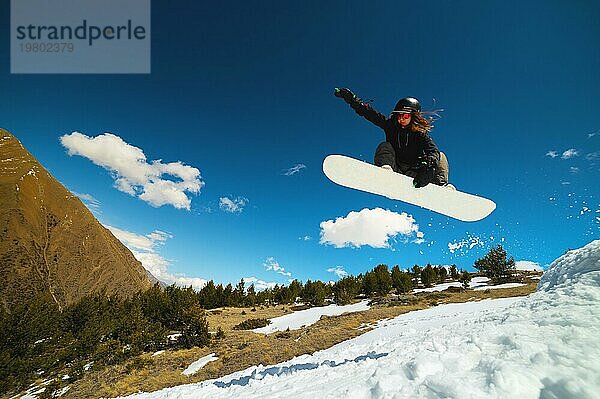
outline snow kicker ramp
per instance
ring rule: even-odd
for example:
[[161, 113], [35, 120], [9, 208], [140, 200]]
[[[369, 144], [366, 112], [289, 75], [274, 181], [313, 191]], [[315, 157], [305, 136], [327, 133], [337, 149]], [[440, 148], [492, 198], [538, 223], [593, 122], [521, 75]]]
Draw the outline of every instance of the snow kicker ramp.
[[135, 394], [134, 398], [342, 398], [346, 399], [379, 398], [598, 398], [600, 390], [600, 286], [600, 239], [577, 250], [570, 251], [553, 262], [540, 281], [537, 291], [527, 297], [492, 300], [462, 304], [450, 304], [410, 313], [380, 323], [377, 328], [354, 339], [343, 342], [329, 349], [298, 357], [278, 365], [253, 367], [218, 379], [166, 389], [151, 393]]

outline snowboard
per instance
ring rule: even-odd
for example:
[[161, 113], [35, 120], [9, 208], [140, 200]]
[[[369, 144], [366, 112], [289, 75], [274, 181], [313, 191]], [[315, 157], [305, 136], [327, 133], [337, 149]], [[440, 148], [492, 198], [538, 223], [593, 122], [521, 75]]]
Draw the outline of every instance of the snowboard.
[[488, 199], [445, 187], [432, 184], [419, 188], [413, 187], [413, 178], [349, 157], [341, 155], [328, 155], [323, 162], [323, 172], [333, 182], [346, 187], [384, 196], [394, 200], [398, 200], [424, 208], [459, 220], [468, 222], [481, 220], [487, 216], [496, 208], [496, 204]]

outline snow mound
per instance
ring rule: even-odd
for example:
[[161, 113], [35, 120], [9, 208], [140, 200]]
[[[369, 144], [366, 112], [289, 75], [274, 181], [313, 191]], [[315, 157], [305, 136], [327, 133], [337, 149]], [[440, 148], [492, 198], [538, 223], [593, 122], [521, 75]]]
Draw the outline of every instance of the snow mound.
[[538, 285], [538, 290], [551, 291], [557, 289], [564, 288], [579, 283], [598, 286], [600, 281], [600, 240], [595, 240], [581, 249], [569, 251], [565, 254], [553, 262], [546, 273], [544, 273]]
[[147, 394], [135, 394], [135, 398], [233, 398], [342, 398], [346, 399], [381, 398], [493, 398], [554, 399], [597, 398], [600, 391], [600, 284], [600, 239], [580, 249], [569, 252], [555, 261], [540, 281], [537, 291], [527, 297], [442, 305], [420, 311], [407, 313], [390, 320], [381, 321], [375, 329], [325, 350], [306, 355], [272, 366], [259, 365], [218, 379], [170, 388]]

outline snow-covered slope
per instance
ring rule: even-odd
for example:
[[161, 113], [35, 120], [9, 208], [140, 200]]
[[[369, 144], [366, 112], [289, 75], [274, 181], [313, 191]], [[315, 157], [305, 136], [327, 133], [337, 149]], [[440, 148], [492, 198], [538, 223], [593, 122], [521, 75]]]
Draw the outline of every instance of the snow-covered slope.
[[449, 304], [406, 314], [380, 324], [376, 329], [326, 350], [307, 355], [273, 366], [257, 366], [225, 377], [196, 384], [176, 387], [148, 394], [137, 394], [135, 398], [342, 398], [346, 399], [373, 398], [599, 398], [600, 388], [600, 240], [596, 240], [583, 248], [569, 252], [555, 261], [541, 279], [538, 290], [528, 297], [493, 300], [462, 304]]

